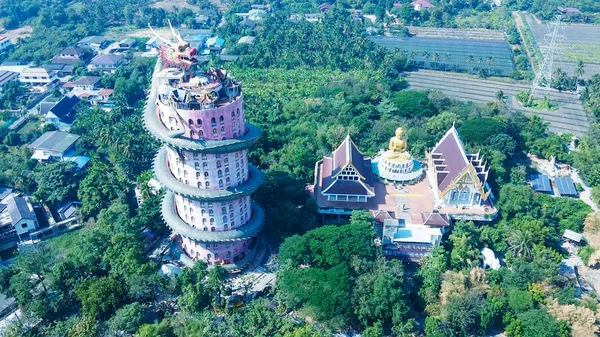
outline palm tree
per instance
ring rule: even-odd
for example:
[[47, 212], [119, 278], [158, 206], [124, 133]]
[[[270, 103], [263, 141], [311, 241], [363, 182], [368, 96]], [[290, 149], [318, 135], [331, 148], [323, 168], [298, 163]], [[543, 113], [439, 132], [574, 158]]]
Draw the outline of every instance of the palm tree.
[[585, 73], [584, 64], [582, 60], [578, 60], [575, 70], [575, 75], [577, 79], [577, 82], [579, 82], [579, 80], [584, 74]]
[[495, 60], [492, 56], [491, 56], [487, 58], [486, 62], [488, 66], [488, 74], [491, 75], [491, 66], [494, 64]]
[[416, 56], [416, 52], [415, 51], [411, 51], [409, 55], [409, 60], [411, 61], [411, 65], [415, 64], [414, 63], [414, 60]]
[[451, 54], [449, 53], [445, 53], [444, 57], [445, 63], [445, 69], [446, 71], [447, 67], [451, 60]]
[[[468, 55], [466, 59], [466, 61], [467, 65], [472, 64], [474, 61], [474, 56], [472, 55]], [[470, 72], [474, 71], [473, 70], [473, 68], [472, 68]]]
[[434, 53], [432, 57], [432, 61], [434, 62], [434, 68], [438, 69], [437, 68], [437, 63], [440, 59], [440, 54], [438, 53]]
[[513, 253], [515, 257], [529, 259], [531, 256], [531, 252], [534, 244], [531, 236], [526, 234], [519, 230], [515, 230], [511, 232], [507, 239], [509, 247], [509, 250]]
[[428, 51], [423, 51], [422, 56], [424, 60], [424, 65], [422, 66], [425, 66], [425, 64], [429, 58], [430, 56], [430, 52]]

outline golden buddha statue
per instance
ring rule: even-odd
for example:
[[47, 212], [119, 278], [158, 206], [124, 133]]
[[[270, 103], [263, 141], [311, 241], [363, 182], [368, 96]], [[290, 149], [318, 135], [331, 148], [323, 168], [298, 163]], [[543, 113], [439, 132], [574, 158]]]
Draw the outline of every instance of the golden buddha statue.
[[407, 144], [406, 140], [402, 139], [404, 132], [402, 128], [397, 128], [395, 134], [395, 136], [390, 139], [388, 151], [385, 152], [385, 157], [390, 161], [399, 163], [404, 162], [411, 160], [411, 156], [406, 150]]

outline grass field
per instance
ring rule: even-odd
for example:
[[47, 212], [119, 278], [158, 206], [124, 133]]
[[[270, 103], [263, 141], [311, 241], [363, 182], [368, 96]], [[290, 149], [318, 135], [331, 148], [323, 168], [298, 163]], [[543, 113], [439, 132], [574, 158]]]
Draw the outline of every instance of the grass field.
[[26, 134], [40, 127], [40, 123], [38, 120], [32, 119], [31, 119], [22, 127], [18, 130], [18, 133], [21, 134]]

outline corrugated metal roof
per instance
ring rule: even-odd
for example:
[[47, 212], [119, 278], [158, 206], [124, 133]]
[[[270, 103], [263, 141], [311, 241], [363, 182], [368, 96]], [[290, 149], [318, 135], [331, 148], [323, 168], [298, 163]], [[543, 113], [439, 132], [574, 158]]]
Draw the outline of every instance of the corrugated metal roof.
[[574, 183], [572, 179], [568, 177], [563, 177], [561, 178], [556, 178], [555, 180], [555, 184], [557, 188], [558, 192], [561, 196], [578, 196]]
[[58, 131], [51, 131], [45, 133], [37, 139], [31, 144], [27, 147], [36, 150], [43, 150], [56, 152], [63, 153], [73, 145], [79, 137], [78, 135], [72, 134], [66, 132]]

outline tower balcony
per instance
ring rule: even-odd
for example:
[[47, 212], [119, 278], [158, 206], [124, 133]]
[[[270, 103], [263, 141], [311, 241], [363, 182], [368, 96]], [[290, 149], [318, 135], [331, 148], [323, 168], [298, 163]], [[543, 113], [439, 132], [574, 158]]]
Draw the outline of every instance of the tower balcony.
[[182, 183], [173, 176], [167, 166], [167, 146], [163, 146], [159, 151], [153, 163], [155, 175], [160, 182], [169, 190], [179, 195], [200, 201], [213, 202], [220, 202], [229, 201], [242, 198], [250, 195], [256, 191], [262, 183], [264, 179], [263, 173], [254, 166], [248, 165], [248, 180], [242, 184], [231, 188], [214, 190], [202, 189]]
[[169, 190], [163, 199], [162, 208], [162, 216], [168, 226], [181, 235], [200, 242], [211, 243], [232, 242], [244, 240], [251, 238], [256, 237], [264, 225], [264, 210], [253, 202], [251, 207], [252, 213], [252, 218], [247, 223], [240, 227], [232, 230], [217, 232], [204, 231], [200, 229], [191, 226], [181, 219], [177, 213], [175, 207], [175, 194]]

